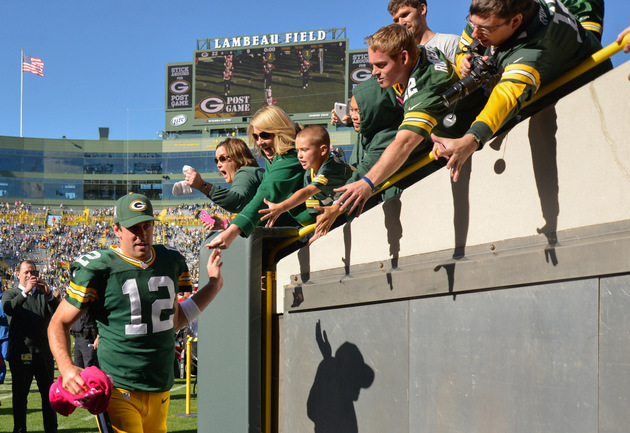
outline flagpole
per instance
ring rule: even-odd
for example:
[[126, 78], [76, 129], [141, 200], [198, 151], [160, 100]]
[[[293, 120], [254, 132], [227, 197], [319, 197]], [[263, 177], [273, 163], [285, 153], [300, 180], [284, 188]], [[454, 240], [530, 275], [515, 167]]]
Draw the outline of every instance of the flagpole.
[[20, 109], [20, 137], [22, 137], [23, 127], [23, 58], [24, 60], [23, 53], [23, 47], [21, 50], [20, 66], [21, 76], [21, 88]]

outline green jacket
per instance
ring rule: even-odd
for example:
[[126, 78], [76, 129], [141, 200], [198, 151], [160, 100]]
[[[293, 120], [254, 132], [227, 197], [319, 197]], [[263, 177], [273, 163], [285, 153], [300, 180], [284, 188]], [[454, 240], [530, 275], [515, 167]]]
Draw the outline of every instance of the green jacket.
[[[263, 200], [266, 199], [274, 203], [280, 203], [289, 197], [296, 191], [302, 188], [304, 171], [297, 157], [296, 149], [292, 149], [283, 155], [276, 155], [270, 163], [266, 160], [266, 170], [261, 183], [252, 199], [238, 215], [231, 222], [239, 227], [245, 236], [249, 236], [260, 223], [261, 215], [258, 211], [267, 207]], [[298, 221], [311, 219], [307, 213], [305, 204], [301, 204], [289, 212], [292, 217]]]
[[230, 212], [237, 213], [244, 209], [244, 208], [255, 195], [258, 188], [263, 178], [265, 170], [260, 167], [245, 166], [238, 169], [235, 174], [231, 187], [229, 189], [218, 185], [212, 184], [211, 188], [207, 196], [213, 203]]
[[402, 104], [399, 102], [393, 89], [382, 89], [376, 79], [373, 77], [353, 88], [353, 94], [357, 103], [361, 120], [361, 125], [358, 137], [349, 162], [356, 169], [346, 183], [348, 184], [356, 181], [365, 175], [378, 160], [386, 148], [394, 139], [403, 118]]

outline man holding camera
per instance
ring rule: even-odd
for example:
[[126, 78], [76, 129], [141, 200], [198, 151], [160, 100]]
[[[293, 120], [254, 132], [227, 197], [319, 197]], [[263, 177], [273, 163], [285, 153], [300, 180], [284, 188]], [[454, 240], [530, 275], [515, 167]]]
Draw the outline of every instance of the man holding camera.
[[9, 362], [12, 375], [12, 392], [14, 433], [27, 431], [26, 414], [28, 393], [34, 376], [41, 396], [44, 428], [46, 433], [57, 432], [57, 421], [56, 414], [49, 402], [49, 389], [54, 381], [54, 361], [48, 342], [47, 329], [51, 318], [59, 303], [49, 287], [40, 277], [33, 261], [25, 260], [18, 265], [16, 275], [20, 284], [3, 294], [3, 308], [9, 320]]
[[[523, 104], [531, 99], [541, 87], [548, 84], [576, 66], [602, 47], [596, 37], [580, 25], [573, 13], [566, 8], [560, 0], [508, 0], [499, 2], [492, 0], [472, 0], [456, 63], [461, 75], [466, 76], [471, 73], [471, 55], [466, 47], [478, 43], [482, 46], [478, 53], [485, 60], [496, 65], [502, 73], [498, 82], [493, 88], [487, 103], [463, 137], [454, 139], [433, 135], [433, 156], [445, 157], [453, 181], [457, 181], [462, 166], [468, 158], [510, 120], [517, 120]], [[609, 69], [611, 63], [604, 63], [553, 94], [557, 98]], [[530, 115], [536, 111], [531, 106], [528, 113], [520, 113]]]

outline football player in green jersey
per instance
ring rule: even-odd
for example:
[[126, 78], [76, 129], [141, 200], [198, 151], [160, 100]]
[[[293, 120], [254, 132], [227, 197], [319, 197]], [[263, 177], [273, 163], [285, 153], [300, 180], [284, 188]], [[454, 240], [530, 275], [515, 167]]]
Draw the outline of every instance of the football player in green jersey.
[[[478, 41], [482, 47], [479, 55], [496, 65], [502, 72], [499, 82], [493, 87], [486, 105], [465, 134], [457, 139], [433, 136], [434, 145], [433, 152], [446, 159], [453, 181], [457, 181], [461, 167], [469, 157], [498, 131], [518, 114], [523, 118], [522, 105], [533, 97], [540, 87], [548, 84], [576, 66], [599, 49], [601, 45], [593, 33], [579, 25], [576, 18], [560, 0], [472, 0], [456, 61], [461, 76], [468, 76], [471, 71], [471, 54], [466, 52], [468, 46], [476, 45], [473, 40]], [[577, 78], [568, 85], [572, 88], [591, 80], [612, 67], [609, 61], [604, 63]], [[535, 111], [532, 105], [525, 114], [531, 115]], [[570, 87], [562, 87], [558, 96]], [[542, 107], [539, 100], [538, 109]]]
[[166, 421], [170, 389], [174, 382], [174, 339], [176, 331], [195, 319], [218, 293], [223, 284], [219, 250], [213, 251], [207, 265], [210, 282], [188, 299], [178, 304], [175, 293], [192, 290], [189, 270], [183, 256], [178, 252], [160, 245], [153, 245], [154, 216], [151, 202], [142, 194], [129, 194], [119, 199], [116, 204], [113, 229], [121, 244], [103, 250], [90, 252], [78, 258], [72, 265], [73, 276], [64, 299], [52, 319], [48, 331], [51, 348], [63, 380], [63, 388], [76, 395], [86, 391], [86, 384], [80, 374], [83, 369], [73, 365], [70, 355], [69, 328], [89, 308], [96, 320], [99, 335], [98, 366], [113, 379], [114, 387], [108, 411], [97, 418], [101, 431], [166, 432]]

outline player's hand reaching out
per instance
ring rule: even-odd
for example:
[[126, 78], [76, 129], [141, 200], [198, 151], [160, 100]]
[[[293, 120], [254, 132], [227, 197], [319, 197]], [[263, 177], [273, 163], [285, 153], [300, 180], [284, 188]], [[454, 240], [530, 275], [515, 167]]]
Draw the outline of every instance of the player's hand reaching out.
[[221, 268], [223, 264], [221, 261], [221, 249], [215, 248], [212, 252], [209, 259], [207, 263], [207, 270], [209, 278], [215, 278], [219, 280], [219, 284], [222, 285], [223, 281], [221, 273]]

